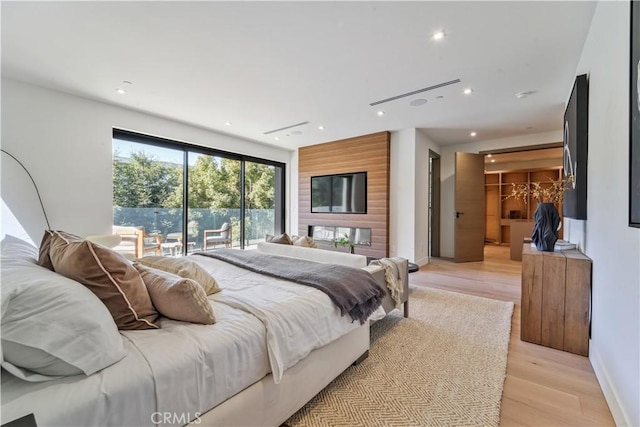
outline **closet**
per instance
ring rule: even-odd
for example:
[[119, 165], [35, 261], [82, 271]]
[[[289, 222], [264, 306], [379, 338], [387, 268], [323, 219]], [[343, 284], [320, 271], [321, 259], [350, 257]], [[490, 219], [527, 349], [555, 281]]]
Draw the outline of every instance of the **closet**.
[[[515, 236], [517, 245], [523, 244], [521, 235], [529, 233], [533, 226], [533, 215], [537, 206], [537, 200], [529, 198], [525, 204], [524, 200], [508, 197], [512, 192], [513, 184], [530, 184], [534, 182], [545, 182], [561, 180], [562, 176], [562, 167], [553, 167], [555, 168], [489, 172], [485, 173], [486, 221], [485, 243], [494, 244], [509, 245]], [[562, 218], [562, 207], [559, 203], [557, 207]], [[562, 238], [562, 227], [558, 234]]]

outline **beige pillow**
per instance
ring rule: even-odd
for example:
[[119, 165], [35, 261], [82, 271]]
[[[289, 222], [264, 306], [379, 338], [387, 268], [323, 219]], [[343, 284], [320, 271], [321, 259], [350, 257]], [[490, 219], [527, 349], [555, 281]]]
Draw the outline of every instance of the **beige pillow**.
[[195, 262], [185, 258], [179, 258], [156, 256], [147, 256], [136, 260], [141, 264], [150, 267], [168, 272], [184, 278], [192, 279], [201, 285], [207, 295], [210, 295], [220, 291], [219, 286], [215, 278]]
[[308, 247], [311, 248], [317, 248], [317, 244], [315, 243], [313, 239], [308, 236], [291, 236], [292, 241], [294, 246]]
[[274, 236], [267, 234], [265, 238], [265, 241], [271, 243], [283, 244], [292, 245], [293, 243], [291, 239], [287, 234], [288, 233], [282, 233], [281, 235], [275, 236]]
[[157, 310], [164, 316], [176, 320], [202, 324], [215, 324], [215, 319], [212, 307], [202, 287], [192, 279], [185, 278], [160, 270], [145, 266], [139, 263], [134, 263], [135, 268], [139, 271], [148, 290], [152, 301]]
[[154, 322], [159, 316], [153, 306], [147, 289], [140, 275], [130, 262], [118, 253], [89, 241], [55, 231], [52, 234], [50, 244], [50, 255], [53, 267], [56, 272], [83, 284], [95, 294], [107, 308], [114, 319], [118, 329], [131, 330], [159, 328]]

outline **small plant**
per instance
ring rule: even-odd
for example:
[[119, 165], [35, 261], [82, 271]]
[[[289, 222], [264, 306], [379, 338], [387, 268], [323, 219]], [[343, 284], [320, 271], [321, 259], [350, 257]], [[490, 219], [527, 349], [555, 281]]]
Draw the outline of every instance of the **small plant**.
[[338, 239], [334, 239], [333, 241], [334, 247], [338, 248], [338, 244], [339, 245], [345, 248], [348, 244], [350, 253], [354, 253], [354, 246], [351, 242], [347, 233], [343, 233], [345, 234]]
[[571, 188], [575, 179], [573, 175], [569, 175], [560, 180], [554, 180], [550, 178], [546, 181], [539, 182], [523, 183], [518, 184], [512, 183], [511, 193], [505, 196], [504, 200], [511, 198], [523, 201], [526, 206], [530, 198], [539, 202], [561, 203], [563, 200], [564, 191]]

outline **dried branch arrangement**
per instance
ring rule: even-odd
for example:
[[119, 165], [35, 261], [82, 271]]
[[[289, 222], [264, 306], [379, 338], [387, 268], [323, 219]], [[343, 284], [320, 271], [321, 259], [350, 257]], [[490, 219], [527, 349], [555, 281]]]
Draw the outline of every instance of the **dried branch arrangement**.
[[529, 199], [541, 202], [560, 203], [563, 201], [563, 197], [565, 190], [570, 189], [575, 179], [573, 175], [569, 175], [560, 180], [554, 180], [550, 178], [546, 181], [516, 184], [512, 183], [511, 193], [505, 196], [504, 200], [511, 198], [522, 201], [527, 206]]

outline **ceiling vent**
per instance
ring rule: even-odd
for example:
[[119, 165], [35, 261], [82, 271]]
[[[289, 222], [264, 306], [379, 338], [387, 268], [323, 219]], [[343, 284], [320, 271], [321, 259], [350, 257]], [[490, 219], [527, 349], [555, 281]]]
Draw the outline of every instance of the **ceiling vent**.
[[456, 79], [454, 80], [442, 83], [425, 88], [417, 90], [407, 93], [395, 96], [374, 102], [369, 104], [370, 106], [374, 106], [406, 97], [414, 95], [420, 93], [436, 89], [450, 85], [455, 84], [460, 82], [460, 79]]
[[309, 124], [309, 121], [304, 121], [306, 122], [303, 122], [295, 124], [277, 129], [265, 132], [264, 131], [264, 135], [266, 135], [281, 131], [304, 125]]

